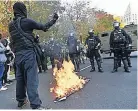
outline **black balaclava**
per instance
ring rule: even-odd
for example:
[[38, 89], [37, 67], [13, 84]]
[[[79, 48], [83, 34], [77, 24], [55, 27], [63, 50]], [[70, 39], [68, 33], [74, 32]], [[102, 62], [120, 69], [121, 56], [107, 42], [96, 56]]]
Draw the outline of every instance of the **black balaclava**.
[[18, 18], [19, 17], [23, 18], [27, 18], [27, 10], [25, 5], [23, 5], [25, 4], [21, 2], [17, 2], [13, 5], [14, 17], [15, 17], [14, 20]]

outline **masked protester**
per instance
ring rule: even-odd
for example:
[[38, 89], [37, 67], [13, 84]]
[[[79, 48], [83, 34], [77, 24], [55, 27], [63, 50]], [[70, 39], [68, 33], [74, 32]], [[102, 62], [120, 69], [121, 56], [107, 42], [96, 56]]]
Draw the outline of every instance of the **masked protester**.
[[17, 79], [16, 86], [16, 99], [18, 102], [18, 107], [22, 108], [27, 102], [27, 98], [26, 93], [27, 92], [30, 103], [31, 108], [34, 109], [43, 109], [45, 108], [41, 106], [42, 103], [39, 97], [38, 90], [38, 75], [37, 68], [39, 63], [40, 65], [40, 57], [41, 52], [38, 45], [35, 42], [35, 38], [33, 32], [34, 29], [39, 30], [41, 30], [45, 32], [55, 23], [58, 18], [58, 14], [54, 14], [53, 19], [49, 22], [45, 24], [38, 23], [31, 19], [27, 18], [27, 10], [25, 5], [21, 2], [17, 2], [13, 5], [14, 19], [9, 24], [9, 32], [11, 37], [10, 39], [12, 48], [14, 49], [15, 56], [16, 74], [16, 81]]
[[67, 44], [69, 51], [69, 56], [75, 68], [75, 72], [79, 72], [80, 71], [79, 60], [79, 55], [78, 46], [77, 39], [75, 38], [73, 33], [70, 33], [70, 34], [67, 40]]
[[114, 29], [111, 33], [110, 38], [110, 44], [109, 42], [111, 50], [114, 54], [114, 67], [112, 73], [117, 72], [119, 60], [119, 58], [121, 59], [124, 65], [125, 72], [130, 72], [129, 68], [128, 70], [127, 57], [126, 59], [127, 54], [128, 42], [127, 43], [128, 39], [128, 36], [124, 30], [120, 29], [120, 23], [118, 22], [114, 22], [113, 25]]
[[87, 33], [89, 33], [89, 35], [85, 42], [85, 45], [89, 46], [88, 47], [87, 52], [87, 56], [90, 60], [91, 66], [92, 68], [90, 72], [91, 72], [95, 71], [94, 58], [95, 57], [98, 67], [99, 72], [103, 72], [103, 70], [101, 64], [101, 57], [99, 52], [101, 45], [101, 40], [99, 39], [100, 38], [94, 35], [94, 30], [91, 30]]

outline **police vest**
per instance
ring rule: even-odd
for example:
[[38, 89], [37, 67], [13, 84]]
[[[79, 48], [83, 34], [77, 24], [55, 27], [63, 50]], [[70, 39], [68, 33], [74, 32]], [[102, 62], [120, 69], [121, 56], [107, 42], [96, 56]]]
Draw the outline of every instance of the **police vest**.
[[123, 44], [126, 43], [126, 39], [121, 30], [115, 30], [114, 32], [114, 36], [113, 43]]
[[95, 38], [96, 37], [91, 37], [89, 38], [88, 39], [88, 49], [93, 50], [94, 50], [97, 44], [97, 42]]

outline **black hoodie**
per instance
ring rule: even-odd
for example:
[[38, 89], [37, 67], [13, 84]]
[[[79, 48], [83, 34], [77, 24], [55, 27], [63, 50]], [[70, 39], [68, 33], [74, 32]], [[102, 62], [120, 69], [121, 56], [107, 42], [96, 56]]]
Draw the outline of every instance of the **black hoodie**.
[[32, 33], [34, 29], [39, 30], [47, 31], [56, 21], [55, 19], [54, 19], [47, 23], [43, 25], [43, 24], [35, 22], [34, 20], [27, 18], [27, 10], [25, 5], [21, 2], [16, 2], [13, 7], [14, 14], [14, 18], [13, 21], [17, 20], [20, 16], [22, 18], [21, 21], [21, 27], [24, 32], [28, 33]]

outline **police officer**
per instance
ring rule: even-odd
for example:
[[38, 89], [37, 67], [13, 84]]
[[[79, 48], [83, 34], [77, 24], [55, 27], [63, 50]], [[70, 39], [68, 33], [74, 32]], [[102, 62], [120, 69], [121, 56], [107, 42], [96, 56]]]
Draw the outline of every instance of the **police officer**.
[[92, 68], [90, 72], [96, 71], [95, 70], [94, 61], [94, 57], [95, 57], [98, 67], [99, 72], [103, 72], [103, 70], [101, 64], [101, 57], [99, 52], [101, 45], [101, 41], [98, 36], [95, 36], [94, 34], [94, 30], [93, 29], [88, 32], [89, 34], [88, 38], [86, 39], [85, 44], [86, 45], [88, 46], [87, 52], [87, 56], [90, 60], [91, 66]]
[[69, 38], [68, 36], [67, 44], [69, 51], [69, 56], [71, 60], [74, 65], [75, 69], [75, 72], [79, 72], [80, 71], [79, 60], [79, 50], [77, 49], [79, 49], [77, 41], [77, 39], [75, 38], [73, 33], [70, 33]]
[[132, 47], [132, 40], [130, 36], [128, 34], [128, 45], [129, 43], [127, 53], [127, 58], [128, 66], [131, 67], [132, 67], [131, 62], [130, 56]]
[[[128, 67], [132, 67], [131, 62], [130, 56], [132, 47], [132, 40], [130, 36], [128, 34], [128, 41], [127, 39], [128, 44], [128, 48], [126, 58], [127, 56]], [[121, 67], [121, 55], [119, 55], [118, 63], [118, 67]]]
[[51, 38], [48, 45], [50, 49], [50, 59], [52, 67], [52, 70], [55, 66], [54, 55], [54, 49], [55, 43], [54, 38]]
[[127, 53], [127, 49], [128, 45], [127, 40], [128, 42], [128, 36], [124, 30], [120, 29], [120, 23], [115, 21], [113, 24], [114, 29], [111, 33], [110, 38], [110, 46], [111, 50], [114, 54], [114, 67], [112, 73], [117, 72], [118, 66], [119, 57], [121, 57], [121, 59], [124, 65], [125, 72], [130, 72], [129, 68], [128, 70], [127, 57], [126, 59]]
[[13, 6], [14, 17], [13, 21], [10, 22], [9, 27], [9, 32], [11, 36], [11, 44], [12, 48], [14, 48], [15, 57], [16, 73], [16, 81], [17, 79], [16, 86], [16, 99], [18, 102], [18, 107], [22, 107], [27, 103], [27, 99], [26, 92], [27, 92], [30, 103], [31, 108], [34, 109], [46, 109], [41, 106], [42, 103], [39, 97], [38, 90], [38, 81], [37, 62], [38, 62], [36, 58], [38, 53], [35, 49], [36, 49], [36, 46], [34, 42], [34, 36], [33, 31], [34, 29], [39, 30], [47, 31], [56, 21], [58, 19], [58, 15], [56, 14], [54, 14], [53, 19], [49, 22], [45, 24], [38, 23], [31, 19], [27, 18], [27, 10], [25, 5], [21, 2], [16, 2]]
[[80, 63], [81, 63], [85, 64], [84, 55], [85, 57], [84, 46], [80, 41], [79, 39], [80, 49]]

